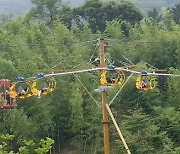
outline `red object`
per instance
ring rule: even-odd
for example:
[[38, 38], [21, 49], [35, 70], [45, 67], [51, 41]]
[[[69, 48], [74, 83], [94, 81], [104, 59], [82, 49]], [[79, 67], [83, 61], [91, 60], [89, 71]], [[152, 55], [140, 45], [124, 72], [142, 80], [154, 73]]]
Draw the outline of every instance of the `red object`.
[[[0, 79], [0, 86], [1, 90], [0, 88], [1, 92], [0, 90], [1, 95], [0, 96], [1, 96], [0, 99], [0, 110], [8, 109], [12, 109], [16, 108], [16, 105], [12, 105], [12, 100], [9, 95], [9, 90], [8, 92], [7, 88], [8, 90], [11, 85], [11, 81], [7, 79]], [[2, 98], [6, 100], [8, 103], [9, 104], [3, 105], [1, 104]]]
[[0, 82], [0, 87], [10, 87], [11, 83], [11, 81], [7, 79], [1, 79]]
[[0, 109], [0, 110], [7, 109], [13, 109], [17, 107], [13, 105], [3, 105], [5, 106], [1, 106]]

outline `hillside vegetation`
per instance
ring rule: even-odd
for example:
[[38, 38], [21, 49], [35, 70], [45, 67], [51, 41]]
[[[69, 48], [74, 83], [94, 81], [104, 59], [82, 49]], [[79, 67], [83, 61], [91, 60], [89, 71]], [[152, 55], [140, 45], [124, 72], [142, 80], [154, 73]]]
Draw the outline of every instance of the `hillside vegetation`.
[[[32, 8], [32, 2], [31, 4], [30, 0], [16, 0], [18, 1], [10, 0], [0, 0], [0, 14], [6, 15], [13, 14], [13, 16], [19, 16], [23, 15]], [[141, 9], [141, 11], [145, 14], [148, 12], [146, 11], [152, 10], [154, 7], [158, 9], [161, 9], [161, 7], [172, 7], [179, 3], [179, 0], [143, 0], [127, 0], [129, 1], [136, 5], [137, 7]], [[63, 0], [64, 2], [72, 7], [77, 7], [83, 5], [85, 2], [85, 0]], [[115, 0], [113, 1], [120, 2], [120, 0], [119, 0]], [[102, 1], [106, 1], [105, 0], [102, 0]], [[106, 0], [107, 1], [109, 1], [110, 0]]]
[[[135, 71], [142, 71], [146, 70], [152, 73], [152, 68], [166, 69], [166, 73], [180, 75], [180, 19], [178, 11], [179, 7], [175, 7], [171, 10], [163, 9], [159, 12], [154, 11], [151, 17], [144, 18], [138, 8], [131, 3], [124, 1], [120, 3], [110, 2], [106, 3], [98, 0], [92, 0], [79, 7], [73, 8], [62, 6], [61, 0], [33, 0], [34, 8], [20, 18], [0, 21], [0, 79], [8, 79], [15, 82], [17, 77], [23, 77], [31, 82], [37, 74], [41, 73], [40, 69], [50, 69], [51, 71], [46, 73], [51, 73], [52, 68], [64, 71], [80, 70], [94, 68], [99, 66], [99, 38], [105, 38], [105, 43], [106, 61], [107, 65], [113, 64], [118, 67], [135, 64]], [[30, 154], [35, 153], [39, 154], [46, 153], [51, 149], [51, 153], [56, 154], [103, 154], [104, 152], [101, 105], [101, 94], [93, 91], [100, 86], [101, 71], [95, 71], [86, 73], [58, 76], [54, 77], [56, 81], [57, 86], [53, 92], [46, 95], [42, 95], [41, 98], [34, 96], [24, 99], [17, 99], [17, 108], [12, 110], [0, 110], [0, 153]], [[153, 76], [155, 81], [156, 87], [152, 90], [138, 90], [135, 85], [138, 74], [134, 73], [114, 100], [110, 107], [123, 134], [132, 154], [179, 154], [180, 132], [180, 77], [160, 76]], [[109, 119], [110, 135], [110, 144], [111, 154], [127, 154], [111, 120]], [[121, 85], [111, 88], [108, 92], [108, 102], [110, 102], [121, 88]], [[41, 89], [44, 83], [47, 85], [48, 79], [41, 78], [37, 80], [37, 88]], [[7, 103], [7, 99], [0, 95], [0, 101], [1, 106]], [[4, 92], [8, 92], [8, 88], [2, 87], [0, 90]], [[125, 71], [126, 79], [131, 75]]]

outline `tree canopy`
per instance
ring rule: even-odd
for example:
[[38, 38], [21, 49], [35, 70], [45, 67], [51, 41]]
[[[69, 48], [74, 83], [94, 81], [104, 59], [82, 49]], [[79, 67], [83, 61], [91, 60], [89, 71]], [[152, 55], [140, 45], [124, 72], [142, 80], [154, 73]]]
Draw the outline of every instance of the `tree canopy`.
[[[63, 6], [61, 1], [34, 1], [35, 7], [23, 17], [0, 22], [0, 79], [5, 78], [14, 81], [17, 76], [27, 78], [35, 76], [39, 73], [38, 69], [52, 69], [75, 70], [91, 68], [99, 65], [98, 38], [105, 38], [106, 63], [118, 66], [137, 64], [136, 71], [151, 70], [153, 66], [162, 69], [166, 69], [168, 73], [180, 74], [180, 26], [174, 19], [173, 13], [169, 10], [164, 8], [160, 11], [161, 17], [160, 21], [150, 18], [143, 18], [138, 9], [128, 2], [114, 3], [116, 2], [104, 2], [91, 0], [86, 2], [83, 6], [73, 9]], [[25, 152], [36, 149], [36, 153], [44, 153], [51, 149], [55, 153], [103, 153], [103, 133], [101, 125], [102, 120], [101, 109], [95, 104], [101, 102], [101, 96], [93, 91], [100, 85], [100, 71], [95, 72], [55, 77], [57, 86], [54, 92], [40, 98], [34, 97], [26, 99], [18, 100], [17, 108], [13, 110], [0, 110], [0, 134], [11, 134], [15, 136], [1, 135], [0, 146], [0, 150], [5, 151]], [[156, 76], [156, 88], [151, 91], [143, 91], [135, 89], [135, 84], [137, 76], [134, 74], [123, 88], [112, 104], [111, 108], [116, 119], [121, 128], [128, 145], [132, 153], [145, 153], [149, 154], [154, 153], [166, 153], [179, 154], [179, 131], [180, 129], [179, 115], [180, 98], [179, 91], [180, 78], [176, 77], [170, 77]], [[120, 153], [126, 153], [119, 138], [115, 129], [110, 120], [111, 153], [115, 154]], [[108, 92], [109, 102], [114, 97], [116, 93], [121, 87], [115, 87]], [[27, 146], [35, 143], [35, 148]], [[96, 102], [92, 99], [88, 92], [95, 98]], [[49, 138], [54, 139], [54, 145], [51, 139], [49, 144]], [[4, 137], [9, 138], [9, 140], [4, 141]], [[128, 72], [125, 77], [129, 77]], [[41, 147], [38, 146], [39, 140]], [[77, 25], [73, 24], [75, 21]]]
[[119, 21], [126, 21], [132, 24], [138, 23], [142, 18], [142, 16], [140, 12], [132, 3], [125, 1], [123, 1], [119, 3], [112, 2], [112, 1], [104, 3], [99, 0], [88, 0], [83, 6], [76, 8], [73, 10], [74, 18], [77, 24], [83, 24], [87, 22], [94, 33], [95, 32], [99, 31], [103, 32], [105, 29], [106, 25], [106, 21], [118, 20]]

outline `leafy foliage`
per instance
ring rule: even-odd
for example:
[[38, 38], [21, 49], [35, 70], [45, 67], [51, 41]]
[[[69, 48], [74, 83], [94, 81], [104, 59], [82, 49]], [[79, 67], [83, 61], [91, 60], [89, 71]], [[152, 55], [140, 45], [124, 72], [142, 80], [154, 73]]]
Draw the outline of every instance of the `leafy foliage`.
[[5, 134], [7, 135], [1, 134], [0, 137], [0, 153], [4, 154], [8, 153], [12, 154], [29, 154], [29, 153], [44, 154], [49, 152], [49, 150], [53, 147], [51, 146], [54, 142], [51, 138], [41, 139], [40, 143], [40, 147], [39, 147], [35, 149], [35, 143], [31, 140], [29, 141], [25, 140], [23, 141], [24, 145], [19, 148], [17, 153], [14, 151], [15, 152], [11, 151], [13, 150], [9, 151], [8, 142], [11, 142], [13, 140], [14, 136], [13, 135]]
[[73, 12], [76, 17], [74, 18], [76, 22], [78, 25], [81, 24], [88, 22], [90, 27], [94, 33], [98, 31], [104, 31], [104, 30], [106, 26], [106, 21], [111, 21], [117, 19], [115, 20], [122, 21], [126, 21], [131, 23], [132, 24], [139, 22], [142, 18], [142, 16], [138, 9], [131, 3], [130, 2], [126, 2], [124, 1], [120, 3], [110, 2], [102, 3], [101, 1], [93, 0], [89, 0], [82, 6], [73, 10]]
[[176, 6], [172, 8], [171, 11], [173, 14], [174, 21], [178, 24], [180, 24], [180, 4], [176, 4], [178, 5], [174, 5]]
[[[163, 69], [168, 69], [168, 73], [180, 74], [180, 46], [179, 42], [180, 34], [180, 25], [174, 21], [172, 12], [166, 9], [162, 9], [160, 22], [151, 18], [143, 19], [138, 9], [128, 2], [114, 3], [116, 2], [87, 1], [84, 5], [73, 10], [76, 16], [72, 17], [72, 11], [69, 7], [64, 7], [60, 1], [41, 1], [37, 0], [33, 1], [36, 7], [24, 17], [9, 21], [0, 24], [0, 77], [14, 80], [18, 76], [31, 77], [39, 73], [38, 69], [50, 68], [69, 69], [84, 69], [98, 66], [98, 47], [96, 39], [102, 37], [106, 38], [107, 42], [106, 50], [107, 64], [113, 64], [117, 66], [133, 63], [138, 64], [137, 70], [152, 70], [147, 63]], [[46, 153], [51, 149], [57, 153], [73, 152], [80, 153], [103, 153], [103, 144], [101, 122], [101, 111], [89, 95], [87, 89], [91, 93], [97, 102], [100, 102], [100, 95], [92, 91], [99, 86], [99, 72], [94, 72], [73, 76], [63, 76], [55, 78], [57, 83], [57, 87], [53, 93], [38, 99], [34, 97], [22, 100], [18, 100], [18, 107], [14, 110], [1, 110], [0, 115], [0, 130], [1, 134], [12, 134], [16, 137], [5, 135], [0, 136], [2, 140], [0, 148], [5, 153], [13, 150], [20, 153], [34, 153]], [[163, 82], [152, 91], [139, 91], [135, 89], [136, 76], [134, 75], [129, 81], [115, 100], [112, 105], [112, 109], [118, 122], [122, 128], [123, 133], [132, 153], [179, 153], [179, 105], [180, 100], [179, 93], [179, 78], [163, 78]], [[125, 152], [121, 142], [112, 124], [110, 127], [112, 153], [116, 154]], [[119, 89], [119, 87], [112, 89], [108, 94], [110, 102]], [[78, 26], [71, 27], [73, 18]], [[50, 137], [54, 139], [55, 145], [51, 139], [41, 140], [46, 137]], [[40, 147], [35, 144], [41, 139], [40, 145]], [[83, 88], [82, 84], [86, 85], [87, 91]], [[79, 83], [78, 79], [80, 79], [82, 83]], [[92, 41], [85, 42], [88, 40], [96, 40]], [[85, 21], [81, 22], [83, 17]]]

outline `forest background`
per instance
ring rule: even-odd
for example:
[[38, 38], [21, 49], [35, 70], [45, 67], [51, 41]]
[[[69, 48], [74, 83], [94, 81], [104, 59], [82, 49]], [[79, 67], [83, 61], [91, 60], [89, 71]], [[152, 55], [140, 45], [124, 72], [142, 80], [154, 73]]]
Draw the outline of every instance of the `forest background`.
[[[65, 69], [87, 69], [98, 65], [95, 60], [98, 58], [98, 50], [97, 39], [104, 37], [107, 41], [106, 54], [107, 60], [117, 66], [122, 66], [122, 63], [131, 64], [123, 57], [127, 57], [132, 63], [138, 64], [139, 69], [146, 69], [147, 63], [161, 69], [167, 69], [169, 73], [180, 74], [180, 12], [180, 3], [170, 8], [153, 9], [147, 12], [146, 17], [133, 3], [126, 1], [108, 2], [104, 2], [97, 0], [89, 0], [81, 6], [74, 8], [64, 4], [59, 0], [32, 0], [33, 6], [24, 16], [13, 19], [8, 16], [1, 19], [0, 26], [0, 69], [1, 73], [0, 77], [12, 80], [19, 76], [30, 77], [37, 75], [38, 69], [51, 68], [58, 64], [56, 68]], [[93, 101], [86, 91], [78, 81], [75, 76], [56, 77], [57, 87], [53, 93], [38, 99], [35, 97], [23, 100], [19, 100], [17, 109], [13, 110], [5, 110], [0, 112], [0, 133], [14, 135], [14, 140], [9, 142], [7, 149], [17, 151], [23, 140], [33, 140], [37, 144], [41, 138], [50, 137], [55, 141], [52, 148], [52, 153], [71, 153], [99, 154], [103, 153], [103, 138], [101, 122], [102, 117], [101, 110]], [[180, 151], [180, 116], [179, 111], [180, 99], [179, 78], [165, 77], [157, 77], [158, 85], [153, 91], [138, 91], [135, 87], [136, 75], [134, 75], [121, 92], [112, 104], [111, 108], [121, 128], [131, 152], [137, 154], [145, 153], [149, 154], [153, 153], [176, 154]], [[96, 100], [100, 102], [100, 95], [92, 91], [99, 86], [100, 72], [77, 75]], [[115, 154], [122, 153], [126, 153], [114, 127], [111, 122], [110, 130], [111, 153]], [[112, 99], [119, 87], [117, 87], [108, 93], [109, 100]]]
[[[22, 16], [26, 13], [33, 7], [33, 3], [29, 0], [20, 0], [16, 1], [12, 0], [0, 0], [0, 15], [9, 15], [13, 17]], [[145, 14], [149, 11], [153, 9], [154, 7], [158, 9], [162, 9], [160, 8], [163, 7], [169, 8], [173, 7], [180, 2], [178, 1], [180, 0], [127, 0], [131, 2], [135, 5], [135, 6], [139, 8], [142, 13]], [[63, 3], [67, 4], [72, 8], [78, 7], [84, 4], [86, 0], [62, 0]], [[108, 1], [110, 0], [101, 0], [104, 2]], [[117, 2], [121, 0], [113, 0]]]

